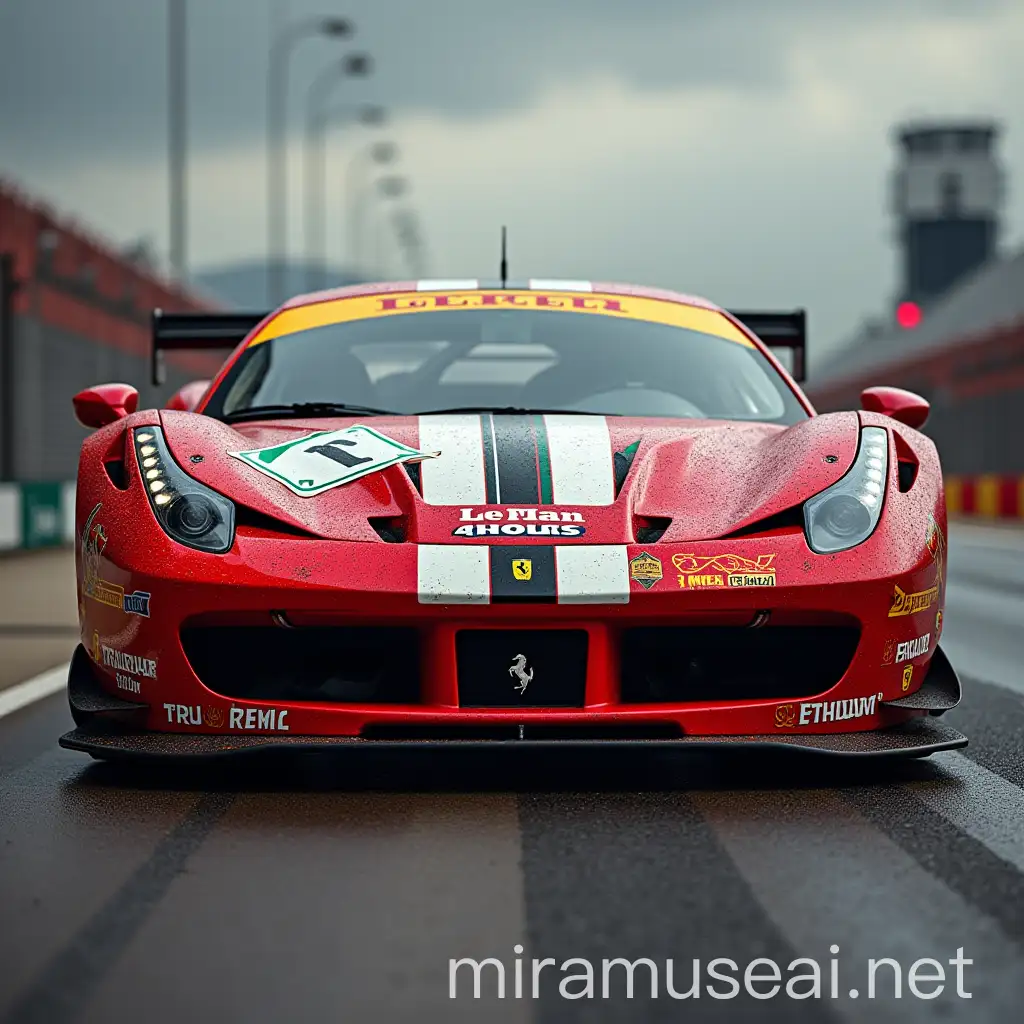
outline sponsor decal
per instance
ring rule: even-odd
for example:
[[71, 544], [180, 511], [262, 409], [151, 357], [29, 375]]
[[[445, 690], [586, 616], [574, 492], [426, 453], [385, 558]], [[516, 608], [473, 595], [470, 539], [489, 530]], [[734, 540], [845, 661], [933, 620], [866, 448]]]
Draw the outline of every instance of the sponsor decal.
[[760, 555], [753, 559], [731, 554], [712, 556], [698, 556], [690, 553], [673, 555], [672, 561], [679, 574], [677, 578], [679, 587], [687, 589], [704, 589], [732, 587], [770, 587], [776, 585], [776, 571], [773, 565], [775, 554]]
[[881, 700], [882, 693], [866, 697], [820, 702], [789, 703], [776, 706], [774, 721], [777, 728], [791, 728], [857, 719], [875, 714], [877, 702]]
[[534, 507], [512, 507], [505, 509], [492, 509], [478, 510], [471, 507], [460, 508], [459, 525], [453, 531], [453, 536], [473, 537], [484, 536], [580, 537], [586, 532], [584, 516], [579, 511], [557, 510]]
[[935, 621], [936, 642], [940, 638], [941, 634], [943, 619], [943, 612], [941, 609], [936, 612]]
[[118, 689], [137, 694], [141, 692], [141, 682], [121, 672], [117, 672], [115, 677], [116, 681], [116, 685]]
[[926, 536], [926, 549], [936, 564], [937, 574], [937, 582], [941, 585], [944, 581], [944, 575], [946, 555], [946, 542], [941, 530], [933, 516], [929, 514]]
[[[228, 727], [233, 730], [254, 731], [288, 732], [291, 726], [286, 722], [289, 710], [246, 708], [232, 706], [228, 712]], [[223, 708], [198, 705], [187, 705], [164, 703], [163, 707], [169, 724], [189, 725], [196, 726], [205, 725], [210, 728], [223, 728], [225, 717]]]
[[124, 612], [149, 618], [151, 593], [138, 591], [126, 595], [122, 586], [103, 580], [100, 575], [100, 561], [108, 541], [104, 525], [95, 521], [103, 504], [98, 502], [87, 518], [81, 537], [83, 576], [82, 589], [83, 595], [109, 607], [116, 608]]
[[299, 496], [310, 497], [404, 462], [415, 462], [438, 457], [441, 452], [424, 452], [411, 448], [365, 425], [355, 425], [344, 429], [314, 432], [299, 439], [266, 448], [228, 453], [258, 471], [276, 480]]
[[492, 509], [477, 511], [471, 507], [460, 509], [460, 522], [493, 522], [510, 521], [560, 523], [585, 523], [583, 513], [575, 511], [546, 509], [535, 507], [512, 507], [504, 509]]
[[534, 669], [527, 669], [527, 660], [525, 655], [521, 654], [517, 654], [514, 658], [512, 664], [508, 669], [509, 675], [520, 681], [513, 688], [523, 695], [528, 685], [532, 680], [534, 673]]
[[908, 665], [903, 669], [902, 686], [902, 691], [905, 692], [909, 690], [913, 675], [913, 665]]
[[494, 309], [500, 311], [554, 311], [632, 319], [680, 327], [716, 336], [749, 348], [756, 347], [745, 335], [718, 312], [654, 298], [593, 292], [513, 290], [485, 290], [468, 287], [436, 292], [421, 291], [349, 297], [283, 310], [256, 333], [248, 343], [250, 347], [316, 327], [375, 318], [420, 313]]
[[586, 533], [585, 527], [573, 524], [533, 523], [475, 523], [456, 527], [452, 532], [453, 536], [468, 537], [491, 536], [564, 537], [579, 537]]
[[578, 295], [563, 294], [550, 294], [528, 291], [498, 291], [494, 292], [473, 292], [460, 294], [420, 293], [380, 297], [376, 299], [378, 312], [413, 311], [427, 311], [436, 309], [506, 307], [541, 309], [560, 309], [601, 313], [612, 312], [623, 313], [623, 298], [606, 297], [590, 293]]
[[912, 640], [904, 641], [899, 641], [895, 639], [890, 639], [886, 641], [883, 652], [882, 665], [898, 664], [918, 657], [928, 652], [930, 648], [931, 632]]
[[143, 617], [150, 617], [150, 607], [151, 593], [137, 590], [130, 594], [124, 594], [123, 599], [123, 610], [129, 614], [134, 614]]
[[512, 563], [513, 578], [521, 581], [529, 581], [532, 577], [532, 559], [514, 559]]
[[898, 664], [920, 656], [928, 652], [930, 646], [931, 634], [928, 633], [913, 640], [902, 642], [898, 644], [896, 655], [896, 663]]
[[229, 728], [250, 731], [290, 731], [290, 727], [285, 720], [289, 710], [245, 708], [241, 708], [232, 706], [229, 711]]
[[775, 726], [778, 728], [790, 728], [795, 727], [796, 723], [797, 708], [795, 704], [790, 703], [777, 706], [775, 713]]
[[937, 600], [938, 590], [938, 584], [926, 590], [907, 594], [898, 586], [894, 586], [893, 603], [887, 617], [896, 617], [915, 614], [928, 609]]
[[94, 662], [100, 663], [102, 659], [101, 646], [98, 631], [93, 631], [91, 652]]
[[630, 577], [648, 590], [663, 578], [663, 572], [661, 560], [645, 551], [630, 560]]
[[102, 662], [105, 666], [127, 674], [155, 679], [157, 678], [157, 660], [145, 658], [102, 645]]

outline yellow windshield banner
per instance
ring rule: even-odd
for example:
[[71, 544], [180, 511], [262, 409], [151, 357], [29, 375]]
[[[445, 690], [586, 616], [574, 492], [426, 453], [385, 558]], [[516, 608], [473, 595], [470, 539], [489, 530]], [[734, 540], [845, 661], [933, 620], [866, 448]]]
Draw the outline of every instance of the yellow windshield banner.
[[599, 293], [550, 292], [526, 290], [463, 290], [448, 292], [398, 292], [336, 299], [283, 310], [249, 341], [248, 348], [269, 340], [325, 326], [381, 317], [421, 313], [478, 309], [554, 311], [637, 320], [683, 328], [719, 337], [752, 348], [756, 346], [720, 312], [660, 299]]

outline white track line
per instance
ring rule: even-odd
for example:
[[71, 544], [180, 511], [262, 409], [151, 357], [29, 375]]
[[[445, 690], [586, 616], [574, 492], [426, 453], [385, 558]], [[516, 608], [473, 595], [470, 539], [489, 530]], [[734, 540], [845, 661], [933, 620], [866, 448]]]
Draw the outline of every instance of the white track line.
[[0, 691], [0, 719], [29, 704], [55, 694], [66, 686], [70, 663], [65, 663], [15, 685]]

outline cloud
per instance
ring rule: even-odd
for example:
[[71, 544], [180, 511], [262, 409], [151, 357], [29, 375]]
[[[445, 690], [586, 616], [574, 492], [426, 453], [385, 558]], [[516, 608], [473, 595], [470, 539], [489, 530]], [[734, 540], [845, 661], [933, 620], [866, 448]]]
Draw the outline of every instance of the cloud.
[[[894, 234], [887, 208], [893, 122], [916, 115], [996, 115], [1010, 128], [1003, 149], [1010, 167], [1024, 167], [1024, 7], [1011, 3], [932, 4], [762, 4], [589, 3], [585, 20], [579, 4], [523, 0], [512, 18], [506, 5], [474, 5], [474, 15], [456, 19], [450, 5], [390, 0], [360, 13], [368, 46], [380, 55], [379, 83], [400, 79], [407, 90], [390, 130], [398, 139], [437, 275], [487, 276], [496, 272], [498, 227], [509, 224], [513, 274], [623, 279], [693, 291], [734, 307], [805, 305], [811, 310], [812, 358], [885, 303], [895, 289]], [[214, 264], [264, 251], [264, 158], [261, 120], [195, 138], [190, 179], [193, 263]], [[165, 174], [160, 146], [87, 146], [70, 162], [66, 143], [62, 161], [43, 160], [24, 150], [31, 182], [124, 239], [143, 233], [165, 239]], [[342, 169], [360, 135], [333, 135], [328, 236], [334, 259], [342, 255]], [[224, 69], [224, 91], [195, 115], [223, 125], [239, 87]], [[292, 249], [300, 251], [300, 147], [293, 142], [291, 184]], [[1020, 237], [1024, 204], [1011, 189], [1011, 241]], [[231, 2], [204, 5], [205, 18], [226, 20]], [[193, 59], [208, 64], [223, 24]], [[263, 109], [252, 94], [260, 75], [245, 77], [249, 107]], [[244, 29], [253, 48], [265, 25]], [[511, 71], [496, 58], [520, 61]]]

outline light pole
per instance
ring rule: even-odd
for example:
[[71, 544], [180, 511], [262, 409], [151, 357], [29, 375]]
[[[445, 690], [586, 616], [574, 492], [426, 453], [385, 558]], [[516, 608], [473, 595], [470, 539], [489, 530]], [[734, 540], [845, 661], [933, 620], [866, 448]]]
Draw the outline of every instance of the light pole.
[[403, 252], [412, 277], [419, 279], [428, 276], [424, 246], [418, 220], [414, 211], [408, 208], [401, 208], [395, 212], [392, 221], [399, 244]]
[[395, 162], [398, 154], [397, 146], [393, 142], [380, 141], [358, 151], [351, 160], [345, 178], [347, 197], [346, 203], [349, 237], [349, 255], [353, 273], [359, 274], [363, 258], [362, 247], [363, 217], [366, 205], [367, 173], [374, 164], [383, 165]]
[[[306, 289], [312, 291], [322, 284], [326, 260], [324, 223], [326, 158], [325, 133], [329, 118], [325, 106], [332, 90], [342, 77], [363, 76], [370, 73], [371, 63], [369, 57], [363, 54], [353, 54], [326, 68], [313, 81], [308, 91], [306, 104], [304, 157], [305, 180], [303, 196], [304, 202], [304, 234], [306, 253]], [[333, 111], [334, 116], [343, 113], [351, 118], [357, 115], [364, 125], [383, 122], [382, 108], [366, 106], [361, 108], [350, 106]]]
[[[388, 175], [378, 179], [375, 183], [375, 195], [381, 200], [385, 202], [399, 198], [409, 191], [410, 184], [407, 178], [397, 175]], [[376, 276], [386, 276], [383, 257], [383, 235], [381, 227], [382, 217], [377, 217], [374, 224], [373, 241], [373, 267]]]
[[187, 0], [168, 0], [168, 92], [169, 254], [172, 271], [179, 282], [184, 281], [187, 271], [187, 182], [186, 178], [187, 140]]
[[286, 135], [288, 70], [290, 58], [296, 45], [304, 39], [316, 36], [347, 38], [355, 32], [352, 23], [346, 19], [321, 17], [300, 21], [282, 30], [272, 42], [269, 53], [267, 86], [267, 201], [268, 246], [267, 261], [267, 302], [276, 307], [284, 298], [285, 261], [287, 257], [287, 174]]

